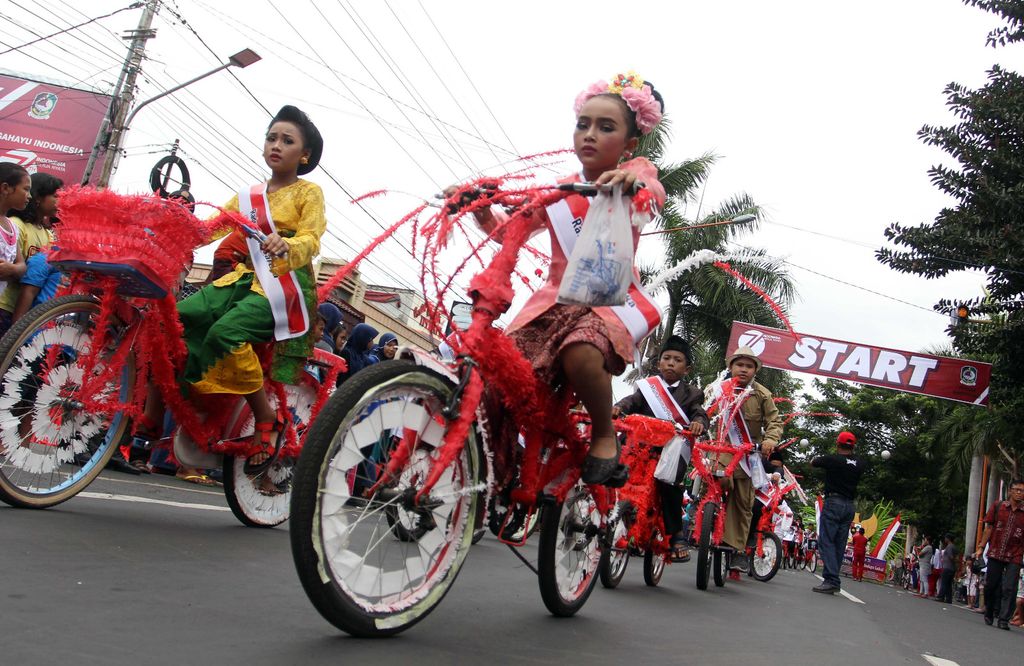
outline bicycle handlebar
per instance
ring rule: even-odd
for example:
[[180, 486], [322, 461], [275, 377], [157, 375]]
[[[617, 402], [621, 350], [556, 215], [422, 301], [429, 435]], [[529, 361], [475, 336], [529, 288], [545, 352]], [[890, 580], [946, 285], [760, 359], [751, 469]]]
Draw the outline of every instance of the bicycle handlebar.
[[[462, 208], [483, 196], [493, 194], [498, 191], [496, 183], [492, 184], [486, 182], [462, 191], [457, 202], [451, 200], [447, 205], [447, 213], [454, 214]], [[585, 196], [595, 196], [600, 192], [611, 192], [615, 187], [605, 184], [600, 185], [586, 182], [574, 182], [535, 186], [539, 189], [549, 189], [575, 193]], [[626, 196], [632, 196], [647, 186], [641, 181], [637, 181], [628, 189], [622, 193]], [[433, 198], [448, 201], [449, 197], [442, 193], [436, 193]]]

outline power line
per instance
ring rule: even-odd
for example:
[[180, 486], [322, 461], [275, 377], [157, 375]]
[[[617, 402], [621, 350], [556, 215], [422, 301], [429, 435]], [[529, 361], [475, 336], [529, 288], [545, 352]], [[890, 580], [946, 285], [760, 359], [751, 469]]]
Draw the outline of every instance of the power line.
[[473, 82], [468, 73], [442, 33], [437, 26], [424, 6], [422, 0], [419, 0], [419, 6], [453, 58], [458, 66], [492, 118], [495, 122], [516, 154], [521, 155], [520, 151], [516, 147], [514, 143], [482, 95]]
[[38, 38], [15, 47], [10, 48], [5, 51], [0, 52], [0, 56], [12, 51], [17, 51], [40, 41], [45, 41], [64, 33], [83, 27], [99, 20], [113, 16], [123, 11], [140, 8], [143, 3], [137, 2], [130, 5], [101, 16], [95, 17], [85, 22], [70, 26], [64, 29], [46, 36]]
[[[831, 276], [797, 264], [788, 259], [783, 258], [779, 258], [780, 261], [786, 264], [843, 285], [847, 286], [905, 305], [934, 314], [945, 316], [931, 308], [926, 307], [885, 294], [842, 279]], [[733, 241], [725, 241], [728, 243], [749, 251], [754, 251], [749, 247]]]
[[[348, 6], [351, 11], [350, 18], [353, 14], [358, 21], [354, 22], [385, 64], [399, 81], [410, 95], [414, 102], [424, 110], [427, 117], [439, 132], [441, 136], [457, 154], [457, 158], [469, 169], [475, 173], [479, 174], [479, 168], [468, 154], [463, 150], [464, 157], [458, 154], [458, 149], [433, 118], [436, 114], [384, 45], [380, 41], [366, 22], [358, 13], [350, 2]], [[342, 2], [338, 0], [339, 4], [346, 13], [349, 11]], [[362, 23], [366, 28], [365, 32], [359, 23]], [[389, 59], [394, 67], [389, 64]]]

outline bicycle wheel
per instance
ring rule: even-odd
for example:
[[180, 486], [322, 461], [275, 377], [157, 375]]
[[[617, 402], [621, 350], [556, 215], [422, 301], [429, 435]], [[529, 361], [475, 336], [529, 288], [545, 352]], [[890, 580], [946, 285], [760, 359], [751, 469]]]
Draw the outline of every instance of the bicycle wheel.
[[610, 546], [602, 550], [599, 571], [601, 583], [606, 588], [613, 589], [618, 586], [624, 576], [630, 556], [629, 549], [627, 543], [629, 528], [622, 516], [623, 512], [622, 502], [618, 513], [620, 518], [615, 521], [609, 541]]
[[722, 587], [725, 585], [727, 570], [727, 559], [721, 549], [715, 548], [713, 551], [713, 578], [716, 587]]
[[[22, 317], [0, 340], [0, 500], [17, 507], [46, 508], [63, 502], [85, 489], [102, 470], [124, 435], [129, 420], [121, 413], [89, 413], [85, 411], [80, 390], [83, 378], [82, 358], [89, 351], [100, 306], [94, 298], [84, 295], [67, 295], [41, 304]], [[130, 400], [135, 381], [134, 356], [129, 354], [116, 386], [113, 382], [103, 390], [106, 398], [115, 396], [124, 404]], [[109, 343], [100, 360], [110, 357], [130, 327], [116, 318], [110, 322]]]
[[[291, 487], [296, 459], [282, 457], [263, 473], [253, 476], [244, 474], [244, 457], [224, 456], [223, 467], [224, 490], [227, 502], [236, 518], [246, 526], [270, 528], [283, 523], [289, 518]], [[295, 385], [285, 384], [284, 389], [289, 413], [296, 431], [300, 433], [307, 427], [317, 396], [315, 388], [307, 384]], [[254, 430], [254, 419], [247, 408], [240, 424], [231, 437], [252, 437]], [[268, 395], [272, 407], [277, 410], [277, 395], [271, 391]], [[264, 476], [271, 482], [265, 483]]]
[[644, 553], [644, 564], [643, 573], [646, 586], [656, 587], [660, 582], [665, 568], [665, 561], [663, 557], [654, 553], [650, 548]]
[[562, 617], [572, 616], [583, 606], [590, 595], [598, 578], [597, 571], [601, 557], [600, 538], [603, 518], [586, 485], [578, 484], [568, 494], [563, 503], [545, 506], [542, 514], [538, 550], [538, 579], [544, 604], [552, 614]]
[[710, 501], [702, 510], [701, 527], [701, 532], [699, 537], [696, 572], [696, 585], [699, 590], [706, 590], [710, 579], [712, 563], [712, 535], [718, 506]]
[[773, 531], [765, 530], [761, 532], [762, 538], [761, 556], [757, 555], [756, 548], [750, 557], [750, 572], [755, 579], [762, 582], [766, 582], [772, 579], [779, 570], [781, 562], [781, 541]]
[[[294, 561], [305, 592], [320, 614], [335, 626], [354, 636], [377, 637], [395, 634], [410, 627], [431, 612], [450, 589], [470, 548], [480, 497], [476, 483], [479, 461], [476, 437], [472, 428], [460, 454], [451, 462], [430, 494], [417, 505], [412, 500], [424, 481], [422, 474], [401, 474], [401, 479], [374, 488], [401, 439], [416, 444], [406, 467], [424, 471], [435, 459], [447, 425], [442, 413], [455, 388], [445, 377], [405, 361], [388, 361], [363, 370], [339, 388], [312, 425], [296, 469], [292, 493], [290, 534]], [[410, 515], [427, 511], [433, 524], [417, 541], [399, 541], [388, 522], [387, 509], [393, 506]]]
[[817, 572], [819, 562], [819, 558], [815, 555], [810, 561], [808, 569], [812, 574]]

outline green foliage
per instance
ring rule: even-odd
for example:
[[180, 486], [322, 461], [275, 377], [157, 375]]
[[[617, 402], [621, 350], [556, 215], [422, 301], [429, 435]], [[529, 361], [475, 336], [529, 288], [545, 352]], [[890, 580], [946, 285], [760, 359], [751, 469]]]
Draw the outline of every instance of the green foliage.
[[[662, 211], [661, 227], [671, 229], [727, 221], [744, 214], [754, 214], [755, 222], [745, 225], [725, 225], [672, 231], [661, 236], [665, 244], [666, 268], [675, 265], [696, 251], [704, 249], [736, 255], [731, 265], [739, 272], [763, 289], [784, 308], [793, 301], [795, 289], [782, 261], [767, 255], [763, 250], [742, 248], [733, 244], [735, 239], [756, 229], [764, 213], [747, 194], [738, 194], [720, 203], [717, 208], [705, 214], [700, 213], [700, 191], [716, 159], [711, 152], [677, 164], [664, 164], [662, 157], [669, 140], [668, 125], [663, 122], [654, 132], [642, 138], [636, 154], [649, 159], [659, 167], [659, 180], [666, 189], [667, 201]], [[768, 325], [779, 325], [778, 319], [769, 306], [758, 296], [716, 267], [705, 264], [688, 272], [666, 285], [669, 302], [662, 327], [643, 350], [650, 365], [669, 335], [679, 334], [691, 341], [695, 354], [695, 368], [691, 375], [704, 385], [721, 372], [727, 352], [726, 348], [733, 320]], [[773, 390], [786, 390], [789, 395], [796, 385], [783, 372], [767, 370], [759, 373], [758, 380]], [[698, 210], [693, 219], [686, 214], [691, 206]], [[638, 373], [634, 370], [626, 379], [635, 379]]]
[[[933, 456], [945, 460], [935, 479], [945, 487], [954, 487], [961, 481], [975, 452], [993, 455], [1008, 470], [1019, 470], [1024, 456], [1024, 426], [1018, 416], [1024, 412], [1024, 393], [1018, 388], [1024, 372], [1024, 196], [1024, 76], [995, 65], [987, 72], [987, 83], [976, 91], [953, 82], [944, 91], [956, 124], [945, 126], [925, 125], [918, 133], [924, 143], [943, 149], [956, 165], [935, 165], [928, 171], [933, 184], [956, 203], [940, 211], [933, 223], [911, 226], [894, 223], [884, 233], [896, 248], [883, 248], [876, 253], [880, 261], [896, 270], [932, 278], [963, 270], [982, 269], [986, 276], [986, 291], [970, 302], [970, 320], [949, 327], [956, 351], [969, 358], [994, 363], [988, 411], [967, 407], [947, 408], [941, 416], [940, 435], [933, 438]], [[1024, 41], [1024, 0], [965, 0], [966, 4], [997, 14], [1006, 24], [989, 32], [986, 43], [994, 47]], [[949, 312], [959, 304], [944, 299], [934, 306], [941, 312]]]

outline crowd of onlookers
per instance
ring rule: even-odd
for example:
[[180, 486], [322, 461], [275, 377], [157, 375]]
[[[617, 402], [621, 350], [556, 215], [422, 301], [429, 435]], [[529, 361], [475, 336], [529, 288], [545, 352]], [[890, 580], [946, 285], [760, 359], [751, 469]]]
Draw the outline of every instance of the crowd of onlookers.
[[952, 534], [946, 534], [939, 540], [925, 535], [904, 560], [896, 563], [893, 582], [915, 593], [916, 597], [948, 604], [962, 603], [975, 612], [984, 614], [986, 625], [996, 624], [1003, 629], [1013, 626], [1024, 626], [1024, 507], [1024, 480], [1011, 483], [1008, 498], [993, 503], [985, 517], [985, 528], [978, 551], [961, 556]]

